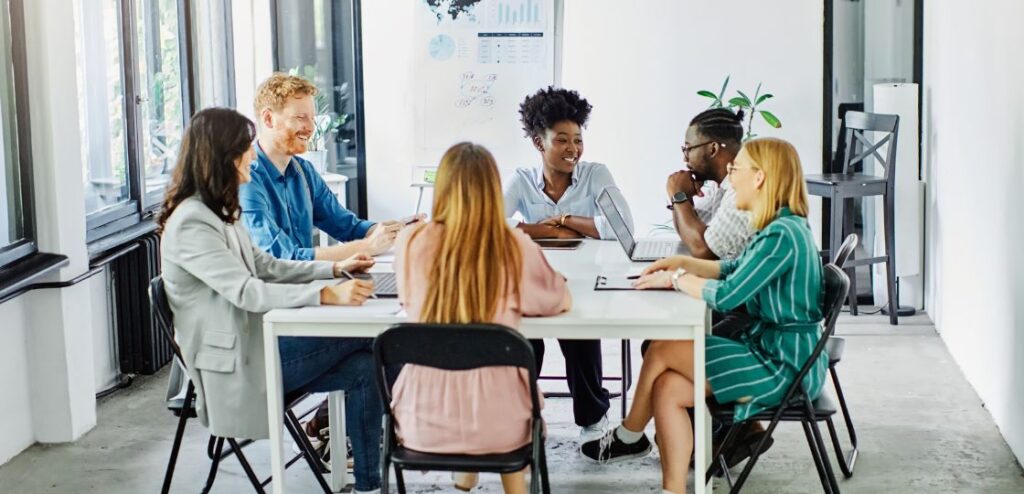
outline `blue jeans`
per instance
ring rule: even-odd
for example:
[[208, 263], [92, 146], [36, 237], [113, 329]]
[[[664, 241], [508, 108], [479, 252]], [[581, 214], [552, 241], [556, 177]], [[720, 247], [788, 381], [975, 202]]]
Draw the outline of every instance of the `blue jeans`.
[[[380, 453], [382, 406], [375, 384], [372, 339], [296, 337], [281, 337], [279, 343], [282, 366], [283, 385], [285, 393], [300, 390], [308, 392], [325, 392], [341, 390], [345, 391], [345, 410], [348, 436], [351, 440], [354, 459], [355, 488], [361, 492], [381, 488]], [[333, 452], [335, 468], [344, 468], [344, 452]]]

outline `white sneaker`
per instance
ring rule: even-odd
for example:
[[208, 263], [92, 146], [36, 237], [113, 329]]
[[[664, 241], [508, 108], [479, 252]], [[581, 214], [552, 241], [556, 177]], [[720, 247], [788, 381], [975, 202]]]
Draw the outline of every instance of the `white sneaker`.
[[609, 425], [607, 415], [604, 415], [597, 423], [587, 426], [581, 427], [579, 436], [581, 442], [586, 442], [601, 438], [605, 433]]
[[353, 493], [356, 494], [380, 494], [381, 490], [380, 488], [369, 491], [360, 491], [353, 488]]

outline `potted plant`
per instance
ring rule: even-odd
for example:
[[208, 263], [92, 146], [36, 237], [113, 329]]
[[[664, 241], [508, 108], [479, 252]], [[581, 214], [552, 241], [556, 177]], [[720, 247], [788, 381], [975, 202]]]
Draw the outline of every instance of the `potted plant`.
[[708, 90], [700, 90], [696, 94], [713, 100], [708, 108], [741, 108], [746, 112], [749, 118], [744, 141], [751, 139], [758, 135], [752, 132], [755, 119], [755, 115], [759, 115], [768, 125], [774, 128], [781, 128], [781, 121], [771, 112], [759, 109], [764, 102], [774, 97], [771, 93], [761, 94], [762, 84], [758, 83], [753, 99], [742, 91], [737, 90], [737, 96], [724, 100], [727, 88], [731, 77], [727, 75], [718, 95]]
[[[311, 163], [318, 172], [322, 174], [326, 172], [327, 156], [327, 142], [348, 120], [349, 115], [345, 113], [338, 114], [333, 112], [326, 92], [320, 90], [314, 98], [315, 107], [314, 130], [309, 140], [307, 151], [301, 155]], [[315, 84], [317, 72], [315, 66], [305, 65], [300, 75], [298, 67], [290, 69], [289, 74], [303, 77]], [[347, 96], [347, 83], [336, 89]]]

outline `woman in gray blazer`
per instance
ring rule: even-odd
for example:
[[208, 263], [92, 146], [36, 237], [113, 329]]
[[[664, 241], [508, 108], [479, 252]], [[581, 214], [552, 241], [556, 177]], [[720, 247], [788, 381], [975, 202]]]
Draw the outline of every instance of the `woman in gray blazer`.
[[[357, 279], [334, 285], [312, 284], [313, 280], [337, 277], [347, 271], [364, 269], [373, 264], [372, 258], [360, 254], [341, 262], [278, 260], [253, 245], [239, 217], [238, 185], [248, 182], [256, 127], [247, 118], [231, 109], [211, 108], [198, 112], [189, 124], [158, 223], [162, 236], [162, 275], [175, 324], [175, 333], [197, 393], [197, 409], [200, 420], [217, 436], [256, 439], [268, 437], [262, 315], [271, 309], [326, 304], [360, 306], [373, 291], [372, 283]], [[316, 392], [340, 390], [346, 391], [346, 418], [353, 450], [356, 492], [375, 492], [380, 486], [379, 456], [381, 405], [374, 387], [371, 339], [281, 338], [280, 347], [285, 393], [297, 390]]]

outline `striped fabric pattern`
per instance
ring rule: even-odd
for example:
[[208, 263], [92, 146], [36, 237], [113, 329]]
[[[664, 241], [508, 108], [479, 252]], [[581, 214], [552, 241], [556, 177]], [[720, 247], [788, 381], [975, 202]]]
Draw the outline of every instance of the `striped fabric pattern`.
[[[703, 299], [715, 310], [726, 312], [743, 305], [758, 321], [744, 332], [738, 341], [712, 336], [707, 337], [706, 353], [708, 378], [715, 396], [720, 403], [736, 403], [736, 419], [741, 420], [780, 403], [786, 390], [811, 354], [821, 335], [822, 305], [822, 268], [820, 258], [806, 219], [793, 214], [786, 208], [781, 208], [776, 219], [755, 235], [747, 249], [735, 260], [720, 261], [721, 279], [708, 281], [703, 290]], [[822, 389], [828, 362], [826, 354], [822, 354], [803, 382], [804, 390], [815, 399]]]

